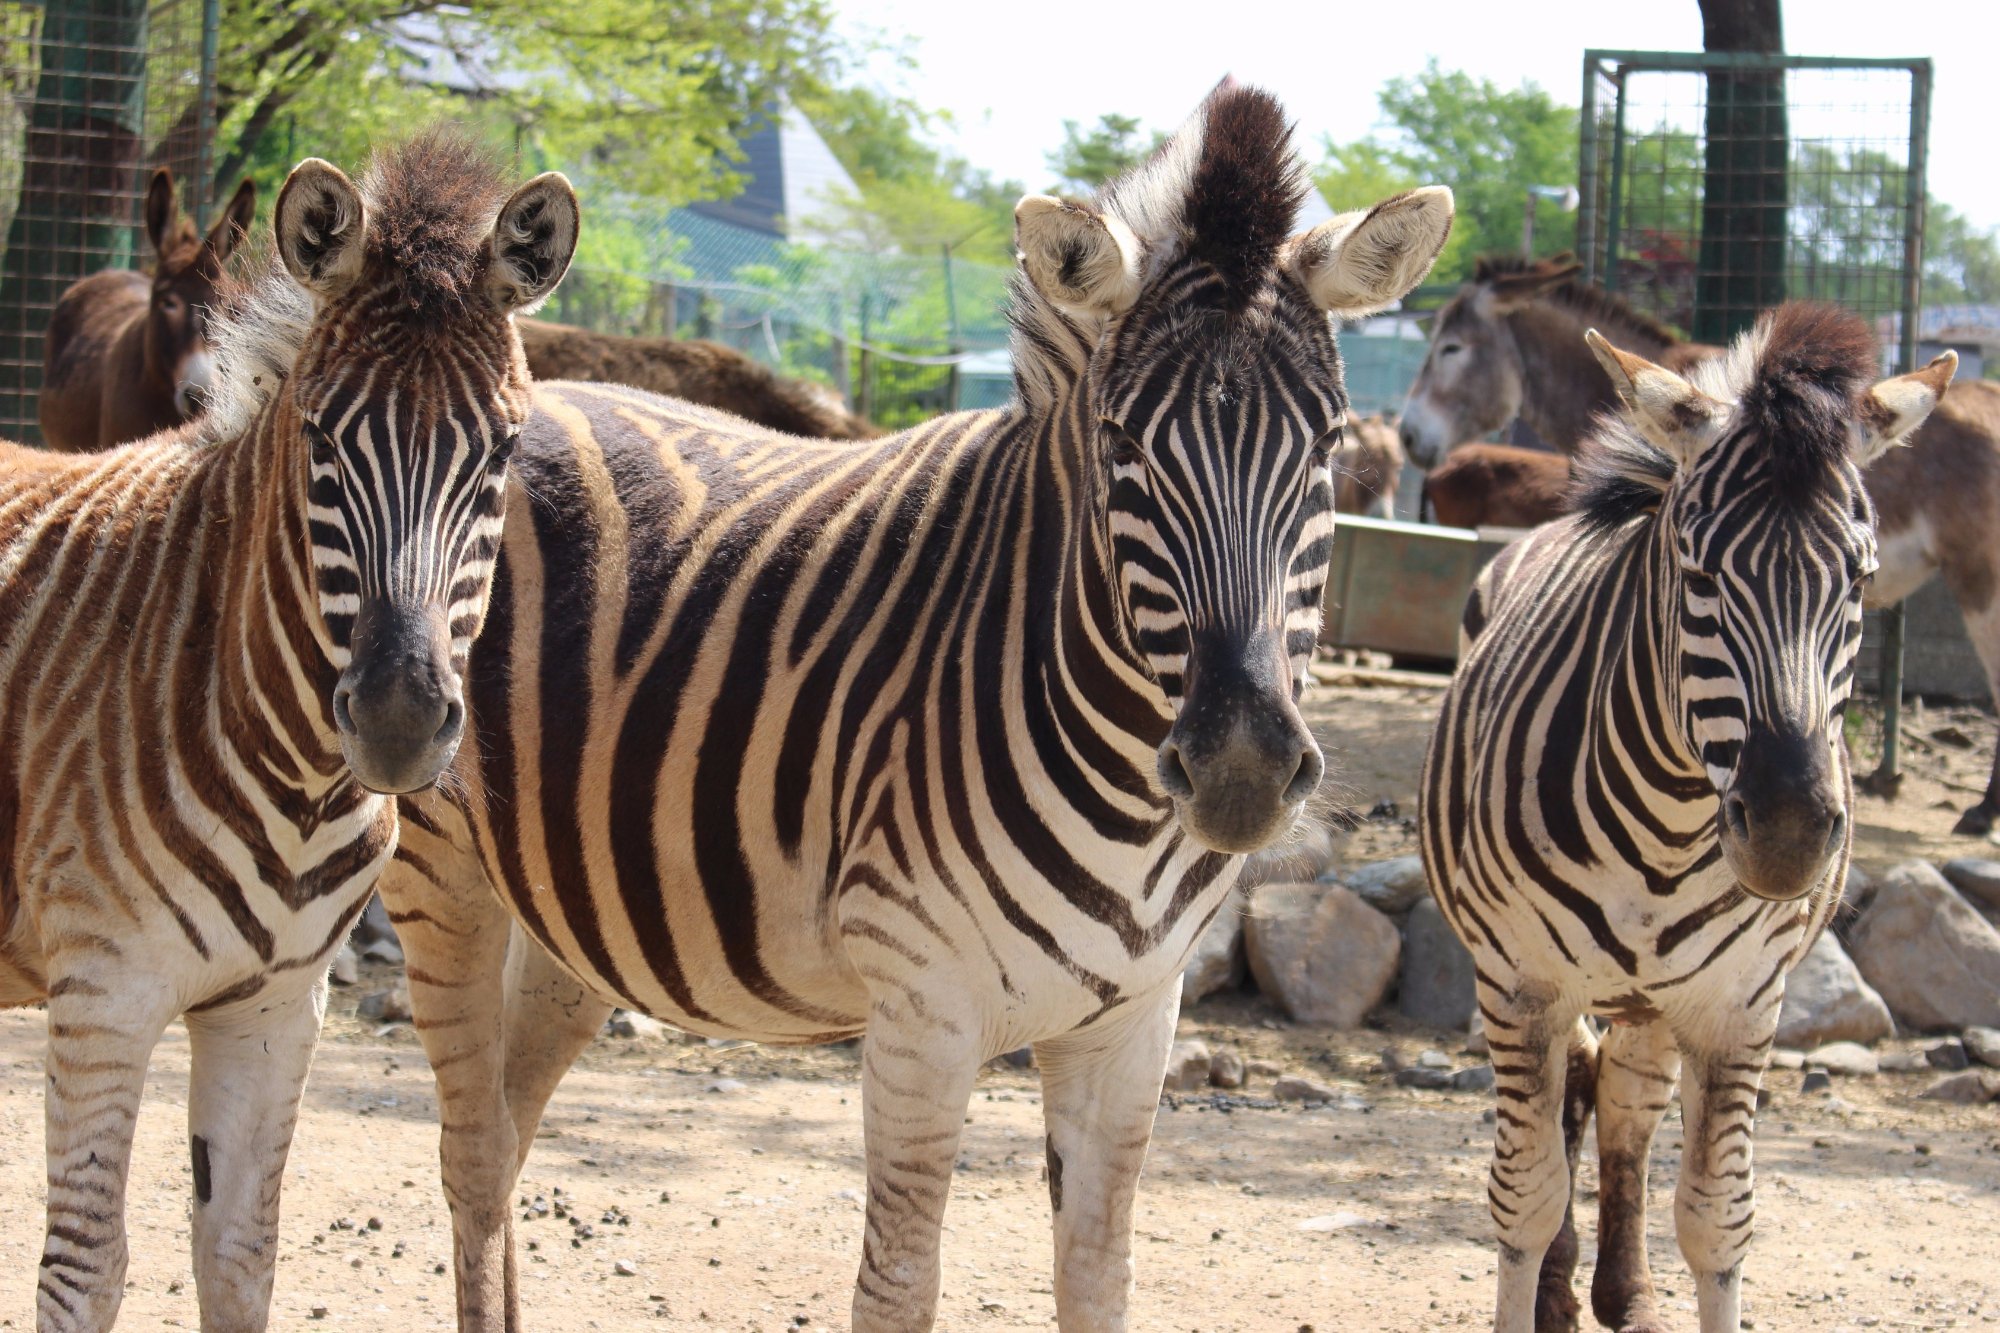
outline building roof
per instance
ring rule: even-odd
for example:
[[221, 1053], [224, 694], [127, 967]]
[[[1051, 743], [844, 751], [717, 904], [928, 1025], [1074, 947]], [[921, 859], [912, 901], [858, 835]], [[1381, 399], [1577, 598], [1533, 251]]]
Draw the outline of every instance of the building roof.
[[801, 233], [838, 198], [859, 195], [855, 182], [807, 118], [788, 103], [780, 107], [766, 126], [740, 141], [745, 159], [734, 168], [745, 184], [731, 199], [696, 203], [688, 208], [698, 215], [772, 235], [800, 239], [815, 239]]

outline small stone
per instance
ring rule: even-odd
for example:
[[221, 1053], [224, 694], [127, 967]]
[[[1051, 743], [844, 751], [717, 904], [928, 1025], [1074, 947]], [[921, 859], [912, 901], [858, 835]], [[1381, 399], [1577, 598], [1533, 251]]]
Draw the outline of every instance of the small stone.
[[730, 1095], [746, 1093], [749, 1085], [740, 1080], [732, 1078], [720, 1078], [707, 1085], [706, 1091], [710, 1093]]
[[662, 1037], [666, 1030], [665, 1025], [647, 1015], [616, 1007], [606, 1022], [604, 1032], [606, 1036], [623, 1039], [652, 1039]]
[[1393, 1074], [1400, 1071], [1409, 1065], [1393, 1047], [1384, 1047], [1378, 1053], [1377, 1072]]
[[1806, 1071], [1800, 1085], [1800, 1093], [1810, 1094], [1831, 1090], [1832, 1082], [1830, 1074], [1822, 1069], [1811, 1069]]
[[1430, 1069], [1441, 1069], [1448, 1070], [1453, 1067], [1453, 1060], [1443, 1052], [1433, 1049], [1426, 1049], [1418, 1055], [1416, 1063], [1418, 1067]]
[[332, 961], [329, 971], [329, 980], [333, 985], [345, 987], [357, 984], [359, 980], [359, 965], [358, 960], [350, 943], [343, 943]]
[[1779, 1048], [1772, 1051], [1768, 1063], [1769, 1068], [1777, 1070], [1798, 1070], [1803, 1068], [1805, 1061], [1805, 1055], [1798, 1050]]
[[1932, 1067], [1925, 1052], [1921, 1050], [1900, 1050], [1882, 1053], [1878, 1058], [1878, 1068], [1885, 1073], [1901, 1073], [1927, 1070]]
[[1495, 1073], [1491, 1065], [1481, 1065], [1458, 1070], [1451, 1076], [1451, 1087], [1456, 1091], [1472, 1092], [1491, 1091], [1495, 1085]]
[[1369, 1219], [1352, 1212], [1343, 1211], [1307, 1219], [1298, 1223], [1296, 1229], [1300, 1231], [1321, 1233], [1332, 1232], [1367, 1225]]
[[1967, 1069], [1971, 1062], [1966, 1048], [1959, 1039], [1950, 1038], [1926, 1049], [1924, 1056], [1931, 1067], [1948, 1071], [1957, 1071]]
[[382, 1023], [410, 1022], [412, 1015], [410, 996], [406, 985], [399, 984], [388, 989], [373, 992], [362, 998], [357, 1007], [358, 1014], [361, 1018]]
[[1806, 1066], [1821, 1068], [1830, 1073], [1845, 1076], [1873, 1076], [1879, 1069], [1877, 1059], [1873, 1052], [1855, 1042], [1834, 1042], [1817, 1047], [1805, 1056]]
[[1377, 911], [1398, 916], [1409, 911], [1428, 896], [1428, 884], [1419, 856], [1409, 855], [1364, 865], [1342, 875], [1341, 882]]
[[1972, 1060], [1987, 1066], [2000, 1068], [2000, 1031], [1990, 1027], [1974, 1026], [1966, 1028], [1960, 1037], [1965, 1050]]
[[614, 1264], [614, 1273], [620, 1276], [629, 1277], [637, 1275], [637, 1267], [631, 1260], [619, 1259]]
[[1240, 1053], [1232, 1047], [1219, 1047], [1212, 1052], [1209, 1069], [1209, 1083], [1215, 1087], [1225, 1089], [1237, 1089], [1243, 1087], [1246, 1080], [1245, 1063]]
[[1283, 1074], [1283, 1067], [1276, 1062], [1266, 1059], [1252, 1059], [1245, 1062], [1246, 1078], [1276, 1078]]
[[1212, 1054], [1206, 1043], [1198, 1040], [1176, 1041], [1170, 1050], [1163, 1083], [1164, 1090], [1174, 1092], [1197, 1090], [1208, 1085]]
[[1421, 1067], [1401, 1069], [1395, 1076], [1394, 1081], [1397, 1086], [1429, 1090], [1440, 1090], [1450, 1088], [1453, 1084], [1453, 1075], [1445, 1070]]
[[1480, 1055], [1490, 1054], [1483, 1013], [1475, 1005], [1467, 1029], [1467, 1035], [1462, 1049], [1466, 1054]]
[[1920, 1095], [1924, 1099], [1964, 1104], [1984, 1104], [2000, 1099], [2000, 1071], [1988, 1069], [1969, 1069], [1943, 1078]]
[[1273, 1097], [1280, 1102], [1319, 1103], [1335, 1102], [1341, 1095], [1338, 1090], [1308, 1078], [1295, 1075], [1287, 1075], [1276, 1080], [1272, 1090]]

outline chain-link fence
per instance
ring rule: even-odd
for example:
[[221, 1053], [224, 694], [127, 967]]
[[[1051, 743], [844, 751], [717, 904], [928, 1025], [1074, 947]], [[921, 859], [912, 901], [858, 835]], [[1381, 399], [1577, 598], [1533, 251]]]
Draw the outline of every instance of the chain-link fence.
[[45, 334], [57, 298], [75, 281], [103, 268], [147, 266], [152, 260], [142, 231], [141, 210], [148, 176], [159, 165], [174, 171], [183, 207], [205, 226], [208, 213], [216, 0], [0, 0], [0, 233], [6, 240], [0, 261], [0, 437], [38, 442], [37, 411]]

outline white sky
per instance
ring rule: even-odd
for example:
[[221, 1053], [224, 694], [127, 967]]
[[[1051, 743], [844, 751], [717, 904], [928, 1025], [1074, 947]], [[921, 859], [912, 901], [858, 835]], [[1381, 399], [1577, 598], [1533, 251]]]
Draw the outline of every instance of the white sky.
[[[1039, 189], [1050, 184], [1044, 154], [1060, 142], [1065, 118], [1091, 123], [1105, 111], [1138, 116], [1150, 128], [1174, 127], [1224, 72], [1276, 91], [1299, 122], [1302, 145], [1313, 154], [1322, 133], [1349, 140], [1379, 127], [1375, 92], [1387, 78], [1419, 72], [1429, 57], [1508, 87], [1530, 79], [1574, 105], [1579, 99], [1584, 48], [1689, 51], [1701, 48], [1698, 0], [1366, 0], [1362, 3], [1288, 0], [1120, 0], [833, 0], [848, 31], [911, 39], [914, 69], [881, 69], [883, 81], [957, 117], [956, 132], [942, 136], [971, 163]], [[2000, 127], [1994, 115], [1995, 56], [2000, 52], [2000, 2], [1973, 0], [1904, 10], [1879, 0], [1784, 0], [1786, 49], [1801, 54], [1888, 57], [1931, 56], [1935, 63], [1930, 166], [1931, 192], [1984, 227], [2000, 227]]]

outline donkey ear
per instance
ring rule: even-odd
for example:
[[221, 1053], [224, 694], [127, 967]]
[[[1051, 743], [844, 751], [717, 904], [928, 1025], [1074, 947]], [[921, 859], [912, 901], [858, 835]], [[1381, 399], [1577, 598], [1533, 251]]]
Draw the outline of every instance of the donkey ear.
[[1629, 420], [1647, 440], [1674, 456], [1683, 466], [1692, 462], [1716, 437], [1729, 414], [1729, 405], [1709, 396], [1681, 376], [1643, 358], [1614, 347], [1593, 329], [1586, 331], [1585, 340], [1610, 378]]
[[1015, 207], [1017, 256], [1024, 272], [1038, 293], [1079, 319], [1102, 320], [1129, 311], [1140, 293], [1143, 248], [1134, 232], [1118, 217], [1097, 212], [1081, 204], [1046, 195], [1024, 196]]
[[1480, 279], [1487, 290], [1491, 311], [1496, 314], [1506, 314], [1521, 309], [1547, 293], [1567, 284], [1583, 269], [1583, 264], [1566, 252], [1525, 269], [1507, 273], [1492, 273]]
[[1320, 308], [1342, 318], [1357, 318], [1386, 310], [1417, 285], [1428, 272], [1448, 238], [1453, 218], [1453, 195], [1447, 187], [1431, 186], [1403, 193], [1365, 210], [1339, 215], [1289, 242], [1287, 260]]
[[226, 263], [239, 244], [247, 238], [255, 213], [256, 186], [247, 176], [242, 181], [223, 214], [212, 227], [205, 243], [219, 265]]
[[577, 198], [566, 176], [550, 171], [526, 183], [502, 206], [490, 238], [491, 258], [487, 279], [488, 293], [501, 310], [530, 314], [551, 294], [566, 272], [575, 251], [580, 229], [580, 212]]
[[310, 157], [292, 170], [280, 192], [273, 219], [277, 246], [286, 269], [297, 281], [323, 299], [337, 298], [359, 275], [364, 260], [367, 222], [365, 201], [350, 179], [330, 162]]
[[162, 166], [155, 171], [149, 182], [144, 205], [144, 218], [148, 236], [156, 255], [164, 253], [164, 246], [177, 212], [175, 183], [171, 171]]
[[1958, 359], [1955, 351], [1947, 350], [1920, 370], [1879, 382], [1862, 395], [1861, 410], [1865, 436], [1854, 460], [1857, 466], [1865, 467], [1889, 449], [1903, 442], [1906, 436], [1920, 426], [1939, 402], [1955, 374]]

